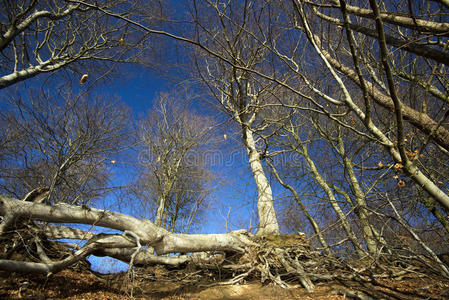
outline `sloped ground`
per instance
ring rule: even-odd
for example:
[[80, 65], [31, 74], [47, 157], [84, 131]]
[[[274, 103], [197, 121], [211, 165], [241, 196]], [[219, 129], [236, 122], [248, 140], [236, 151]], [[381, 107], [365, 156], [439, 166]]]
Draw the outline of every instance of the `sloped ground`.
[[[245, 253], [225, 255], [215, 261], [208, 263], [191, 262], [175, 267], [156, 265], [133, 269], [133, 272], [105, 275], [91, 272], [89, 263], [83, 260], [66, 270], [49, 276], [30, 274], [19, 274], [0, 271], [0, 299], [237, 299], [360, 299], [364, 300], [377, 299], [449, 299], [449, 281], [439, 274], [430, 261], [406, 259], [397, 260], [380, 259], [375, 261], [367, 259], [352, 261], [326, 256], [314, 251], [303, 237], [291, 235], [266, 237], [249, 247]], [[10, 258], [25, 261], [31, 260], [32, 248], [21, 247], [16, 250]], [[47, 242], [46, 249], [52, 249], [52, 258], [59, 259], [66, 254], [66, 249], [56, 249], [53, 242]], [[301, 284], [308, 275], [313, 279], [314, 291], [310, 294]], [[279, 286], [290, 286], [290, 289], [284, 289]], [[231, 284], [223, 285], [224, 281]]]
[[295, 288], [288, 290], [270, 284], [262, 286], [259, 282], [255, 281], [239, 285], [219, 286], [213, 286], [215, 280], [211, 279], [204, 280], [202, 284], [184, 285], [178, 281], [159, 275], [159, 279], [150, 279], [137, 276], [134, 280], [125, 273], [113, 275], [95, 275], [87, 270], [65, 270], [52, 276], [12, 274], [0, 271], [0, 299], [243, 299], [362, 299], [449, 299], [449, 283], [437, 278], [409, 276], [396, 280], [382, 279], [375, 283], [363, 284], [353, 281], [340, 282], [334, 281], [317, 283], [314, 293], [308, 293], [302, 288]]

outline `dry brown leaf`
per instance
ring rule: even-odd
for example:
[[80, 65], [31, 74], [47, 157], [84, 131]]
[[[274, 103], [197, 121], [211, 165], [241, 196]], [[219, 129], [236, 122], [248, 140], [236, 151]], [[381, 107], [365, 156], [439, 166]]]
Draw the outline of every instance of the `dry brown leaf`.
[[400, 163], [396, 163], [394, 166], [394, 168], [396, 171], [403, 168], [403, 165]]
[[80, 80], [80, 84], [84, 84], [86, 82], [89, 75], [88, 74], [84, 74], [84, 76], [83, 74]]

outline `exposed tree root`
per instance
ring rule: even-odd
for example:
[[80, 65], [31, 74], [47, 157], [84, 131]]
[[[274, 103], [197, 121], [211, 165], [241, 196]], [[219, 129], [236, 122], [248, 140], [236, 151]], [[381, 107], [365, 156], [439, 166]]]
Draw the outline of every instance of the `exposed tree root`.
[[[373, 261], [365, 260], [352, 262], [326, 255], [312, 249], [305, 238], [304, 243], [300, 242], [301, 236], [283, 235], [278, 237], [267, 237], [263, 239], [253, 237], [254, 244], [247, 247], [244, 253], [208, 253], [207, 255], [216, 257], [216, 263], [195, 263], [191, 261], [177, 267], [156, 265], [139, 269], [136, 276], [146, 280], [159, 281], [163, 280], [175, 282], [188, 286], [207, 287], [225, 285], [235, 285], [256, 280], [264, 284], [273, 284], [286, 289], [302, 287], [308, 292], [313, 292], [316, 284], [321, 284], [325, 282], [343, 282], [348, 283], [348, 287], [334, 290], [337, 294], [344, 295], [349, 298], [365, 300], [382, 298], [403, 293], [398, 288], [390, 290], [383, 284], [383, 280], [400, 282], [405, 279], [423, 279], [438, 278], [438, 272], [433, 272], [417, 260], [402, 260], [397, 257], [389, 256], [382, 256], [382, 260]], [[416, 296], [425, 295], [425, 291], [417, 289]], [[387, 289], [387, 291], [378, 291], [376, 289]], [[449, 287], [449, 281], [444, 284]], [[409, 292], [403, 295], [414, 294]], [[278, 240], [285, 244], [281, 245]]]

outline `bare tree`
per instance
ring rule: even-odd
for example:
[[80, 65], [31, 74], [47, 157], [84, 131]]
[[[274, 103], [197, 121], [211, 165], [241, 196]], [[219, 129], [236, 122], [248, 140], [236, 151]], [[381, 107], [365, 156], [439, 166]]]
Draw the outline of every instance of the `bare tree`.
[[[329, 7], [318, 3], [301, 1], [293, 1], [276, 6], [251, 7], [241, 6], [240, 9], [227, 3], [205, 1], [192, 3], [192, 18], [197, 26], [191, 37], [157, 30], [111, 12], [106, 13], [126, 21], [150, 33], [162, 35], [182, 41], [198, 47], [205, 58], [211, 62], [203, 78], [210, 83], [211, 87], [219, 91], [217, 97], [225, 89], [224, 85], [211, 84], [219, 81], [220, 74], [236, 74], [234, 81], [254, 76], [255, 82], [270, 81], [311, 102], [314, 110], [320, 111], [333, 121], [353, 130], [362, 136], [375, 141], [387, 148], [395, 161], [399, 161], [400, 151], [394, 151], [394, 142], [381, 132], [384, 128], [371, 122], [373, 117], [369, 96], [377, 105], [398, 111], [386, 87], [382, 82], [384, 65], [377, 69], [371, 66], [381, 66], [375, 63], [368, 64], [376, 56], [366, 51], [367, 55], [357, 55], [354, 51], [367, 45], [366, 50], [382, 36], [364, 29], [358, 31], [345, 18], [345, 9], [355, 15], [370, 19], [372, 15], [369, 11], [346, 5], [341, 1]], [[437, 143], [444, 150], [445, 129], [428, 115], [420, 113], [406, 106], [402, 106], [404, 117], [408, 122]], [[415, 25], [411, 25], [414, 15], [412, 8], [411, 17], [397, 18], [392, 14], [382, 12], [381, 17], [386, 22], [414, 30], [425, 35], [439, 37], [444, 31], [445, 24], [434, 20], [418, 20]], [[406, 46], [411, 42], [399, 31], [398, 35], [405, 40], [399, 42], [389, 37], [385, 40], [386, 44], [404, 49], [404, 53], [412, 53], [444, 63], [444, 50], [431, 51], [426, 45], [413, 44], [413, 50]], [[443, 204], [447, 202], [445, 196], [434, 182], [409, 165], [404, 170]], [[273, 68], [254, 61], [245, 62], [244, 52], [232, 50], [242, 46], [237, 42], [242, 40], [247, 47], [270, 59], [270, 63], [276, 66], [277, 72], [271, 72]], [[361, 88], [363, 102], [355, 102], [352, 93], [359, 94], [350, 83], [344, 83], [335, 71], [341, 72]], [[329, 79], [328, 84], [318, 84], [319, 78], [311, 76], [313, 68], [321, 65], [327, 72], [324, 77]], [[334, 107], [347, 107], [355, 117], [343, 120], [333, 113]], [[346, 40], [342, 39], [342, 31], [343, 25], [358, 34], [357, 38], [361, 44], [355, 47], [353, 34], [348, 34]], [[301, 63], [305, 53], [314, 53], [318, 53], [311, 68]], [[342, 11], [342, 19], [334, 18], [322, 14], [320, 10]], [[445, 99], [433, 86], [428, 89], [434, 97]], [[326, 22], [333, 24], [322, 31], [321, 35], [314, 34], [317, 28], [322, 28]], [[252, 14], [260, 19], [250, 25], [249, 19], [244, 17]], [[358, 71], [358, 64], [366, 65], [366, 75]], [[337, 97], [330, 96], [326, 90], [331, 84], [335, 87], [329, 89], [336, 93]], [[362, 128], [353, 125], [354, 118], [361, 120]], [[229, 72], [213, 73], [220, 68], [228, 68]], [[263, 10], [271, 12], [267, 18], [263, 18]], [[345, 64], [352, 61], [355, 66], [353, 70]], [[219, 24], [208, 26], [217, 17]], [[435, 17], [429, 13], [426, 15], [429, 19]], [[284, 101], [283, 106], [292, 106]], [[417, 8], [425, 11], [426, 6]], [[287, 18], [278, 17], [284, 13]], [[281, 30], [290, 27], [294, 30]], [[309, 10], [306, 18], [305, 9]], [[218, 67], [211, 71], [211, 67]], [[217, 32], [217, 28], [223, 29]], [[366, 76], [361, 80], [362, 75]]]
[[[283, 179], [281, 177], [274, 164], [269, 161], [266, 162], [270, 166], [271, 170], [280, 184], [286, 189], [290, 191], [293, 197], [295, 204], [299, 206], [301, 212], [306, 218], [309, 222], [313, 229], [314, 234], [317, 236], [319, 242], [327, 254], [331, 254], [332, 253], [320, 227], [319, 223], [317, 221], [309, 211], [306, 206], [301, 199], [296, 189], [292, 185], [288, 183]], [[284, 223], [286, 223], [292, 219], [299, 220], [298, 215], [294, 214], [293, 216], [289, 215], [285, 218], [289, 220], [284, 220]], [[297, 230], [298, 225], [293, 227]]]
[[[301, 79], [301, 84], [295, 86], [287, 82], [279, 83], [303, 99], [294, 104], [284, 101], [284, 105], [321, 115], [356, 135], [365, 142], [379, 145], [389, 152], [392, 162], [385, 166], [385, 160], [376, 162], [368, 160], [371, 168], [360, 167], [353, 159], [360, 160], [363, 152], [359, 150], [349, 157], [346, 148], [347, 139], [340, 135], [322, 136], [335, 145], [331, 148], [341, 159], [351, 190], [349, 194], [341, 189], [335, 191], [348, 200], [354, 199], [357, 204], [354, 208], [367, 244], [385, 243], [368, 220], [371, 213], [367, 209], [367, 195], [386, 177], [381, 168], [390, 167], [396, 171], [394, 177], [405, 176], [416, 182], [416, 187], [429, 193], [431, 199], [438, 202], [445, 213], [437, 210], [431, 203], [424, 201], [438, 220], [447, 212], [447, 192], [442, 181], [436, 181], [442, 171], [430, 172], [430, 160], [424, 163], [425, 154], [439, 149], [441, 155], [446, 155], [445, 142], [446, 96], [444, 72], [446, 68], [443, 57], [446, 50], [443, 43], [430, 49], [432, 35], [436, 40], [443, 39], [439, 30], [448, 24], [435, 21], [428, 10], [431, 6], [410, 8], [408, 17], [396, 17], [394, 13], [380, 12], [376, 2], [371, 0], [371, 9], [349, 6], [343, 1], [334, 1], [333, 5], [323, 5], [317, 2], [301, 1], [291, 1], [291, 28], [297, 28], [299, 40], [305, 35], [316, 56], [313, 67], [315, 71], [325, 69], [321, 76], [327, 80], [319, 80], [307, 65], [301, 64], [305, 56], [298, 55], [298, 42], [292, 43], [284, 49], [266, 46], [279, 57], [279, 62], [290, 67], [291, 71]], [[354, 172], [358, 168], [363, 171], [368, 169], [381, 171], [364, 192], [362, 188], [364, 178]], [[376, 30], [370, 32], [364, 23], [366, 19], [374, 18]], [[414, 26], [410, 22], [415, 16], [415, 8], [428, 20], [415, 20]], [[270, 74], [254, 70], [259, 76], [280, 82]], [[377, 60], [372, 48], [381, 47], [381, 59]], [[407, 184], [404, 179], [398, 179], [396, 188], [402, 188]], [[398, 25], [387, 27], [390, 31], [386, 33], [382, 22]], [[417, 101], [417, 92], [424, 97], [422, 102]], [[410, 29], [414, 42], [405, 34]], [[390, 53], [389, 45], [399, 48]], [[434, 80], [438, 82], [437, 88], [430, 83]], [[421, 40], [429, 41], [417, 44]], [[369, 246], [374, 251], [376, 246]]]
[[[204, 201], [209, 192], [209, 183], [213, 177], [205, 165], [205, 153], [213, 148], [213, 130], [215, 126], [209, 118], [193, 112], [191, 108], [192, 101], [186, 93], [173, 93], [161, 93], [156, 102], [155, 107], [140, 124], [140, 137], [143, 143], [143, 149], [141, 153], [141, 163], [144, 167], [136, 188], [144, 205], [150, 208], [156, 207], [155, 224], [168, 230], [172, 231], [176, 229], [180, 231], [187, 231], [195, 218], [205, 205]], [[184, 228], [180, 227], [180, 222], [184, 224]]]
[[268, 150], [267, 137], [275, 133], [279, 122], [288, 117], [288, 113], [282, 116], [271, 115], [274, 119], [267, 118], [263, 111], [277, 105], [279, 89], [276, 83], [259, 78], [245, 69], [258, 70], [262, 69], [276, 73], [275, 67], [270, 63], [269, 53], [263, 43], [269, 41], [270, 36], [263, 31], [264, 22], [272, 22], [276, 16], [270, 17], [270, 6], [251, 6], [250, 2], [226, 4], [206, 1], [205, 5], [195, 2], [194, 9], [192, 13], [197, 23], [197, 33], [205, 42], [204, 46], [216, 53], [215, 57], [200, 54], [195, 57], [195, 61], [200, 78], [209, 89], [211, 96], [215, 98], [218, 108], [226, 113], [230, 118], [240, 129], [242, 142], [248, 154], [249, 163], [256, 185], [258, 193], [257, 202], [260, 234], [279, 234], [279, 228], [275, 210], [273, 192], [265, 171], [263, 162]]
[[[418, 155], [411, 159], [407, 152], [413, 153], [415, 149], [408, 149], [406, 142], [404, 121], [408, 120], [411, 125], [415, 126], [431, 139], [444, 149], [445, 145], [444, 138], [447, 130], [441, 125], [446, 116], [445, 112], [436, 122], [427, 112], [420, 112], [408, 106], [405, 101], [400, 99], [398, 93], [399, 88], [394, 80], [393, 68], [389, 62], [386, 37], [383, 24], [389, 20], [381, 18], [377, 3], [371, 2], [372, 12], [376, 19], [376, 36], [378, 45], [381, 50], [381, 70], [377, 71], [367, 67], [372, 73], [362, 74], [360, 68], [363, 61], [358, 57], [362, 52], [357, 47], [344, 1], [340, 1], [343, 18], [340, 24], [344, 25], [347, 33], [347, 40], [354, 66], [354, 69], [348, 68], [343, 61], [332, 56], [325, 47], [324, 40], [314, 33], [309, 20], [305, 17], [304, 4], [299, 1], [294, 1], [294, 7], [300, 20], [304, 23], [302, 28], [316, 52], [331, 73], [333, 78], [340, 87], [343, 99], [342, 104], [347, 106], [361, 121], [367, 131], [387, 149], [394, 160], [403, 165], [404, 172], [432, 196], [443, 207], [447, 210], [449, 206], [449, 197], [435, 183], [428, 175], [419, 168], [418, 159], [419, 155], [426, 146], [428, 141], [421, 145]], [[394, 116], [396, 120], [396, 127], [394, 140], [387, 136], [373, 121], [371, 98], [375, 103], [394, 110]], [[364, 103], [358, 103], [353, 100], [349, 86], [342, 81], [336, 70], [341, 72], [360, 87], [363, 95]], [[431, 59], [435, 59], [437, 63], [443, 63], [434, 56], [430, 56]], [[442, 101], [437, 97], [432, 97], [433, 101]], [[430, 33], [439, 35], [434, 29]], [[370, 61], [372, 54], [364, 60]], [[404, 54], [411, 51], [408, 49], [404, 49]], [[429, 81], [435, 75], [430, 74]], [[426, 24], [433, 23], [429, 20]], [[418, 26], [418, 30], [424, 29]]]
[[[136, 47], [145, 43], [145, 37], [131, 31], [127, 24], [89, 7], [82, 1], [36, 0], [2, 1], [0, 13], [0, 50], [2, 54], [0, 58], [0, 89], [44, 73], [52, 73], [62, 69], [71, 69], [80, 79], [82, 75], [95, 74], [103, 76], [113, 71], [109, 63], [116, 62], [130, 62], [136, 60]], [[97, 5], [110, 9], [118, 6], [128, 14], [138, 15], [137, 9], [144, 5], [135, 2], [131, 5], [126, 1], [97, 1]], [[158, 9], [152, 9], [153, 13], [157, 13]], [[95, 61], [95, 68], [90, 64]], [[148, 20], [152, 16], [146, 16]]]
[[29, 99], [18, 96], [12, 99], [11, 104], [13, 108], [1, 114], [5, 126], [4, 131], [17, 137], [11, 143], [10, 147], [14, 149], [5, 155], [2, 160], [1, 176], [4, 180], [1, 184], [1, 190], [19, 198], [37, 187], [47, 187], [51, 190], [47, 201], [52, 203], [59, 201], [75, 204], [85, 203], [104, 195], [108, 185], [108, 178], [111, 172], [111, 156], [125, 148], [130, 132], [127, 126], [128, 110], [123, 106], [113, 101], [106, 101], [99, 98], [94, 99], [88, 96], [66, 95], [64, 99], [60, 96], [39, 95], [36, 91]]
[[[61, 261], [48, 263], [38, 263], [16, 262], [0, 259], [1, 269], [8, 270], [14, 270], [22, 272], [40, 273], [57, 272], [97, 251], [113, 257], [117, 257], [129, 262], [133, 259], [136, 264], [145, 264], [156, 262], [177, 265], [189, 261], [188, 257], [181, 258], [175, 257], [156, 257], [141, 248], [141, 245], [151, 245], [158, 254], [177, 252], [198, 252], [212, 250], [226, 250], [241, 251], [243, 246], [249, 241], [243, 232], [237, 232], [228, 234], [198, 235], [173, 234], [145, 219], [141, 220], [122, 214], [80, 206], [72, 206], [61, 203], [53, 206], [14, 199], [1, 195], [1, 214], [10, 218], [8, 222], [1, 222], [0, 232], [4, 235], [17, 218], [24, 218], [30, 220], [40, 220], [55, 223], [69, 223], [92, 224], [122, 231], [124, 235], [116, 234], [109, 235], [105, 234], [94, 235], [86, 231], [60, 226], [49, 226], [43, 231], [51, 238], [66, 238], [85, 239], [89, 242], [75, 254]], [[35, 230], [39, 230], [39, 226], [36, 225]]]

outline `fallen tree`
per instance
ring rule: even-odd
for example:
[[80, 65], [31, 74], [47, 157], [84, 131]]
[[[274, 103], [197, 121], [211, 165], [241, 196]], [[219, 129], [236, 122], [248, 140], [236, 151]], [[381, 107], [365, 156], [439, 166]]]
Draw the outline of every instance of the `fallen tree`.
[[[220, 274], [220, 281], [214, 284], [235, 284], [248, 279], [259, 279], [262, 283], [271, 282], [285, 288], [301, 285], [309, 292], [314, 291], [314, 282], [334, 280], [360, 280], [364, 282], [372, 282], [379, 278], [392, 278], [418, 272], [425, 269], [434, 275], [441, 274], [437, 264], [423, 257], [407, 258], [401, 265], [399, 256], [393, 257], [372, 258], [367, 254], [362, 266], [356, 267], [335, 256], [325, 254], [313, 248], [304, 234], [296, 235], [253, 235], [246, 230], [242, 230], [221, 234], [175, 234], [156, 226], [150, 221], [115, 212], [82, 206], [74, 206], [62, 203], [51, 205], [39, 203], [43, 197], [32, 197], [28, 195], [22, 200], [0, 195], [0, 234], [1, 242], [0, 270], [14, 272], [53, 274], [84, 260], [90, 255], [113, 257], [129, 264], [131, 269], [159, 265], [178, 270], [193, 266], [193, 275], [204, 271]], [[96, 233], [62, 225], [53, 224], [84, 224], [103, 227], [120, 231], [115, 234]], [[57, 241], [61, 239], [74, 239], [86, 241], [83, 245], [73, 244]]]
[[[73, 223], [94, 225], [122, 231], [124, 234], [102, 234], [94, 235], [78, 230], [74, 231], [63, 227], [57, 228], [57, 234], [52, 238], [68, 238], [85, 239], [89, 237], [83, 249], [90, 249], [83, 256], [89, 255], [98, 248], [119, 249], [134, 248], [141, 244], [153, 248], [158, 255], [177, 252], [227, 251], [244, 251], [243, 248], [249, 241], [242, 232], [233, 232], [226, 234], [207, 234], [203, 235], [187, 234], [173, 234], [162, 228], [156, 226], [150, 221], [145, 219], [141, 220], [124, 214], [82, 206], [76, 206], [60, 203], [53, 206], [40, 203], [29, 202], [6, 197], [0, 195], [0, 214], [3, 218], [0, 228], [0, 234], [3, 235], [22, 223], [30, 221], [41, 221], [55, 223]], [[44, 232], [51, 237], [52, 231], [50, 227]], [[36, 224], [36, 228], [41, 227]]]

